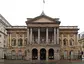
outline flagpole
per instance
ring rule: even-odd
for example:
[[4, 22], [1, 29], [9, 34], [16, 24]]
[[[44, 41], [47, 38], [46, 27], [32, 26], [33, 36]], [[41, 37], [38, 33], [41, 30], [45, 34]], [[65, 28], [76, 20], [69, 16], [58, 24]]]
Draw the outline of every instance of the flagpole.
[[43, 0], [43, 8], [42, 12], [44, 12], [44, 8], [45, 0]]

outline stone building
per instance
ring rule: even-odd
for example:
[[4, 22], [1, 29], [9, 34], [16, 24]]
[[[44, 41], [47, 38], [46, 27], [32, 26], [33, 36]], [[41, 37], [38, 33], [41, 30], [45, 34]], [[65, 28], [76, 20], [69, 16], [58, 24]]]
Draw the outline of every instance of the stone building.
[[7, 59], [19, 59], [34, 60], [52, 60], [67, 59], [75, 59], [79, 58], [77, 56], [80, 49], [78, 45], [78, 41], [77, 37], [78, 31], [78, 27], [76, 26], [60, 26], [61, 21], [60, 23], [59, 18], [52, 18], [48, 16], [46, 16], [42, 11], [42, 14], [41, 15], [34, 18], [27, 18], [26, 25], [28, 26], [11, 26], [6, 28], [7, 32], [7, 51], [6, 53]]
[[6, 46], [6, 43], [7, 31], [5, 28], [9, 26], [11, 26], [5, 18], [0, 14], [0, 59], [4, 58], [4, 56], [6, 49], [5, 50]]
[[82, 32], [81, 34], [80, 32], [80, 36], [78, 40], [78, 41], [80, 45], [80, 54], [82, 57], [83, 60], [84, 58], [84, 32]]

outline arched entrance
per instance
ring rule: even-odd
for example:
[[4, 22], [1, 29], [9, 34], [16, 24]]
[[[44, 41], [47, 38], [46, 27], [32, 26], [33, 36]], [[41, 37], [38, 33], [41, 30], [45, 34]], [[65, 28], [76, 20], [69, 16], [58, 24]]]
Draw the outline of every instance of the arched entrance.
[[32, 60], [37, 60], [38, 58], [38, 50], [37, 49], [33, 49], [32, 52]]
[[46, 50], [44, 48], [40, 50], [40, 60], [46, 60]]
[[23, 59], [22, 53], [22, 50], [18, 50], [18, 58], [16, 59], [21, 60]]
[[74, 59], [74, 54], [72, 49], [69, 53], [70, 57], [70, 59]]
[[48, 54], [48, 58], [50, 59], [54, 59], [54, 50], [53, 49], [49, 49]]

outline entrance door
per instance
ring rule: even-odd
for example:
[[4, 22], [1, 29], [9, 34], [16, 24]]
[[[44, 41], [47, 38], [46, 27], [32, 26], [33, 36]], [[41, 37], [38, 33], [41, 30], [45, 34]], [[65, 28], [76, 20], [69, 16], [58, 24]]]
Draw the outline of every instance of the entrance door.
[[40, 52], [40, 60], [46, 60], [46, 50], [45, 49], [41, 49]]
[[67, 51], [65, 49], [64, 54], [64, 59], [67, 59]]
[[32, 52], [32, 60], [37, 60], [38, 58], [38, 50], [37, 49], [33, 49]]
[[22, 54], [22, 50], [19, 50], [18, 53], [18, 58], [16, 59], [21, 60], [23, 59]]
[[49, 54], [48, 58], [50, 59], [54, 59], [54, 50], [53, 49], [49, 49], [48, 54]]

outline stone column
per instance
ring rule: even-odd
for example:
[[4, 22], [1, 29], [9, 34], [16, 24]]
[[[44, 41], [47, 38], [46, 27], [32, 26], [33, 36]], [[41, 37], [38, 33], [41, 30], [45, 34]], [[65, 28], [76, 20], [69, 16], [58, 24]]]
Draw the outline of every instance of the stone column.
[[40, 44], [40, 28], [38, 28], [38, 44]]
[[46, 42], [48, 45], [48, 28], [46, 28]]
[[54, 28], [54, 44], [56, 44], [56, 28]]
[[32, 44], [32, 28], [30, 28], [30, 44]]
[[29, 38], [29, 28], [27, 28], [27, 43], [28, 45], [30, 41]]
[[59, 28], [57, 28], [57, 44], [59, 44]]

